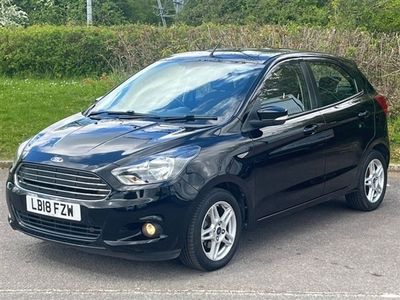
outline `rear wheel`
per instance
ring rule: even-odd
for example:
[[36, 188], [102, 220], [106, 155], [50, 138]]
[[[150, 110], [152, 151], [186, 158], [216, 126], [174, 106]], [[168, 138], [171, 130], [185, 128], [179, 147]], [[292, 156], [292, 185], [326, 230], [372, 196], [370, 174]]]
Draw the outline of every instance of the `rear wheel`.
[[358, 210], [367, 211], [373, 210], [379, 207], [383, 200], [385, 195], [387, 180], [387, 163], [383, 155], [379, 151], [372, 150], [362, 163], [357, 190], [354, 192], [346, 195], [347, 202], [350, 207]]
[[181, 261], [186, 265], [190, 267], [202, 270], [210, 271], [218, 269], [226, 265], [232, 258], [237, 248], [242, 226], [242, 221], [240, 208], [235, 198], [228, 191], [221, 189], [215, 189], [202, 197], [194, 211], [187, 231], [185, 244], [180, 257]]

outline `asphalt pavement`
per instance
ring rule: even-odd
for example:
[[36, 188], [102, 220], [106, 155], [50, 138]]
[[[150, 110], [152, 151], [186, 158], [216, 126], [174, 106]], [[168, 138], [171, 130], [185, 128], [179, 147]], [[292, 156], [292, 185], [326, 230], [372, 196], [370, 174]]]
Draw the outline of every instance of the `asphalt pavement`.
[[347, 208], [343, 199], [333, 200], [284, 218], [262, 224], [255, 230], [244, 233], [237, 255], [224, 269], [209, 273], [188, 269], [177, 261], [159, 262], [137, 262], [88, 254], [32, 238], [11, 229], [7, 222], [7, 211], [5, 201], [5, 183], [7, 171], [0, 169], [0, 299], [204, 299], [309, 299], [400, 298], [400, 173], [390, 173], [386, 198], [379, 210], [367, 213], [357, 212]]

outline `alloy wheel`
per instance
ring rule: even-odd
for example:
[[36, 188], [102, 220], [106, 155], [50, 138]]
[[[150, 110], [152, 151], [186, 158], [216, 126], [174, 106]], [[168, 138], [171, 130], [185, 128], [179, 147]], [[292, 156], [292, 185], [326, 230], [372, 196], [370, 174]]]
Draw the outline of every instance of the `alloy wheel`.
[[218, 261], [226, 257], [234, 244], [237, 230], [237, 222], [235, 212], [232, 206], [228, 203], [224, 201], [219, 201], [211, 206], [207, 212], [203, 220], [201, 230], [201, 241], [204, 254], [212, 261]]
[[385, 176], [384, 167], [381, 161], [377, 159], [373, 159], [368, 165], [365, 173], [364, 188], [365, 194], [368, 200], [372, 203], [376, 203], [380, 198], [384, 189]]

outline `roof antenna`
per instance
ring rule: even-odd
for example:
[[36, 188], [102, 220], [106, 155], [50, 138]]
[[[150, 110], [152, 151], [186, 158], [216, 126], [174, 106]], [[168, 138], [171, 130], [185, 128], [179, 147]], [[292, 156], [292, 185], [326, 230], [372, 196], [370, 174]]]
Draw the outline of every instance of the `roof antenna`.
[[212, 57], [214, 56], [214, 53], [220, 45], [220, 42], [218, 42], [211, 52], [209, 56]]

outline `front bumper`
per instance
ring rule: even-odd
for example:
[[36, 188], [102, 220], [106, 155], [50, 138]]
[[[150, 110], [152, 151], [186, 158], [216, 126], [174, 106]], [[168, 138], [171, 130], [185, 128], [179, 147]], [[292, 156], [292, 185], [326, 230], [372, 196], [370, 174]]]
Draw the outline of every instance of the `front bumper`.
[[[137, 260], [165, 260], [177, 258], [181, 252], [183, 238], [186, 234], [187, 222], [187, 213], [192, 202], [183, 200], [176, 192], [172, 186], [168, 188], [148, 190], [141, 194], [141, 198], [129, 199], [129, 192], [126, 192], [126, 200], [124, 197], [125, 193], [118, 193], [117, 199], [108, 199], [101, 201], [77, 201], [81, 206], [82, 221], [78, 222], [71, 221], [33, 214], [26, 211], [26, 195], [31, 193], [14, 184], [11, 174], [6, 187], [6, 199], [9, 211], [9, 223], [12, 228], [34, 237], [62, 244], [89, 252], [99, 254]], [[156, 238], [146, 238], [141, 231], [142, 225], [148, 221], [156, 223], [162, 227], [162, 233]], [[42, 198], [68, 202], [73, 202], [73, 200], [65, 200], [50, 196], [33, 193]]]

